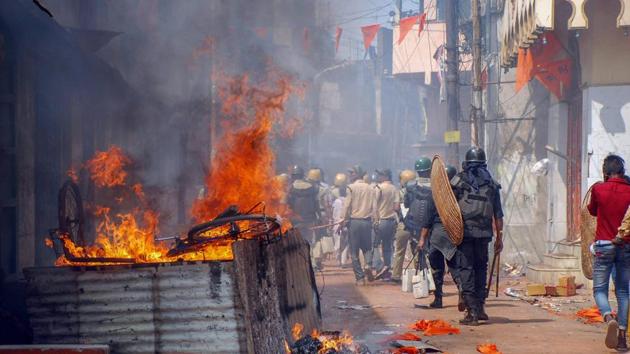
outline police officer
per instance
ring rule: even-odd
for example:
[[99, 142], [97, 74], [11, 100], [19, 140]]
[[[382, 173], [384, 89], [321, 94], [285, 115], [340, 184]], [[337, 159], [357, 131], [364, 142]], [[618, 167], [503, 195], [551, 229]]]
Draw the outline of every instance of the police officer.
[[410, 242], [411, 236], [410, 231], [406, 229], [403, 220], [407, 213], [407, 209], [404, 205], [403, 201], [405, 200], [406, 186], [408, 182], [415, 180], [416, 176], [416, 172], [409, 170], [403, 170], [399, 175], [399, 199], [401, 203], [400, 211], [398, 215], [398, 221], [396, 232], [394, 238], [394, 252], [391, 281], [395, 283], [400, 283], [401, 281], [402, 271], [404, 259], [407, 251], [407, 247]]
[[430, 159], [426, 157], [422, 157], [416, 161], [414, 168], [417, 174], [416, 180], [407, 183], [405, 196], [404, 205], [408, 210], [407, 214], [404, 220], [405, 227], [411, 232], [413, 238], [418, 239], [422, 228], [427, 219], [427, 209], [428, 203], [431, 198], [430, 179], [431, 166], [432, 164]]
[[292, 224], [300, 233], [304, 239], [308, 241], [311, 246], [311, 259], [315, 268], [318, 266], [313, 254], [313, 247], [315, 246], [316, 238], [313, 228], [316, 224], [319, 217], [318, 189], [316, 186], [304, 179], [304, 171], [300, 166], [294, 165], [291, 170], [291, 178], [292, 180], [288, 195], [288, 204], [292, 211]]
[[[349, 170], [350, 178], [352, 182], [348, 187], [348, 192], [344, 202], [344, 209], [343, 213], [345, 221], [348, 225], [349, 229], [349, 239], [353, 268], [357, 284], [365, 284], [366, 275], [369, 281], [373, 281], [372, 264], [372, 220], [374, 219], [375, 203], [375, 193], [374, 188], [370, 187], [363, 179], [366, 173], [360, 166], [356, 165]], [[359, 257], [359, 251], [362, 251], [365, 259], [365, 269], [362, 269]]]
[[[428, 213], [428, 218], [422, 230], [418, 248], [422, 249], [428, 244], [428, 257], [435, 286], [434, 299], [429, 305], [430, 308], [442, 308], [443, 287], [445, 272], [445, 261], [456, 284], [460, 284], [457, 278], [458, 259], [462, 256], [457, 251], [457, 247], [452, 243], [437, 212], [433, 198], [429, 200]], [[446, 169], [449, 180], [455, 176], [457, 172], [453, 166], [448, 166]]]
[[378, 187], [376, 191], [376, 207], [374, 225], [376, 239], [374, 245], [381, 245], [382, 249], [383, 262], [383, 266], [376, 275], [376, 279], [390, 280], [391, 276], [390, 267], [391, 269], [392, 245], [397, 223], [397, 215], [400, 209], [400, 204], [399, 193], [396, 188], [392, 183], [392, 172], [387, 168], [382, 170], [376, 170], [378, 183]]
[[[323, 181], [323, 171], [318, 167], [313, 167], [308, 172], [306, 178], [307, 182], [311, 183], [317, 189], [318, 211], [318, 220], [316, 224], [318, 226], [329, 224], [331, 223], [332, 216], [330, 190], [329, 185]], [[315, 240], [312, 250], [317, 270], [323, 270], [323, 265], [321, 260], [323, 253], [321, 242], [322, 237], [324, 237], [328, 230], [325, 228], [321, 228], [314, 230]]]
[[334, 226], [333, 227], [333, 233], [335, 241], [336, 258], [340, 267], [344, 267], [348, 258], [346, 249], [348, 246], [348, 230], [340, 224], [344, 220], [343, 209], [343, 205], [347, 192], [347, 176], [343, 173], [339, 173], [335, 175], [333, 186], [330, 193], [332, 200], [332, 213]]
[[487, 168], [486, 154], [482, 148], [473, 147], [465, 154], [465, 160], [462, 164], [462, 171], [451, 180], [457, 200], [461, 210], [464, 223], [464, 237], [462, 243], [457, 247], [463, 256], [459, 265], [458, 273], [462, 294], [468, 310], [466, 317], [460, 320], [460, 324], [476, 326], [480, 320], [489, 320], [484, 308], [487, 289], [486, 284], [488, 264], [488, 246], [492, 239], [493, 232], [497, 232], [494, 246], [496, 254], [502, 250], [503, 213], [500, 196], [500, 185], [494, 181]]

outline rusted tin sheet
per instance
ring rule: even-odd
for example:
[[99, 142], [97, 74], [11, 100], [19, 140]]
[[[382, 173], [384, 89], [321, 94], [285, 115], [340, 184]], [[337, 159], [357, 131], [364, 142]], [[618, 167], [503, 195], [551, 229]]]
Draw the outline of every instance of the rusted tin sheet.
[[96, 270], [83, 270], [72, 268], [32, 268], [24, 270], [29, 286], [27, 303], [35, 342], [56, 344], [69, 343], [98, 344], [110, 344], [113, 353], [196, 352], [244, 352], [244, 343], [241, 303], [235, 290], [231, 263], [202, 263], [139, 267], [106, 267]]
[[107, 345], [0, 345], [0, 354], [40, 354], [38, 353], [53, 354], [107, 354], [111, 353]]

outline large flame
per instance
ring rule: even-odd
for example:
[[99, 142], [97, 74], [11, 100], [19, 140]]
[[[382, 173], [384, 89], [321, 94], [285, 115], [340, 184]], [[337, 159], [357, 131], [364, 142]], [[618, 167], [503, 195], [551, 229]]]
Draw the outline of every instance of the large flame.
[[[313, 329], [309, 336], [313, 339], [318, 340], [321, 344], [318, 354], [345, 352], [356, 353], [360, 351], [352, 336], [348, 331], [344, 331], [339, 334], [322, 333], [316, 329]], [[303, 332], [304, 326], [297, 322], [293, 327], [291, 332], [294, 343], [303, 338]], [[285, 339], [285, 350], [287, 354], [291, 354], [292, 350]]]
[[[243, 213], [262, 201], [264, 204], [265, 213], [282, 219], [284, 228], [288, 227], [288, 209], [285, 203], [285, 189], [282, 182], [274, 177], [275, 155], [270, 145], [274, 123], [284, 123], [290, 131], [296, 128], [295, 120], [285, 120], [284, 107], [291, 94], [297, 92], [288, 76], [270, 71], [262, 84], [252, 84], [248, 76], [223, 77], [224, 84], [220, 90], [223, 117], [222, 124], [223, 136], [214, 145], [215, 154], [211, 162], [212, 168], [205, 181], [207, 194], [194, 202], [190, 211], [194, 220], [201, 223], [212, 219], [229, 206], [236, 204]], [[97, 188], [110, 188], [115, 194], [109, 205], [98, 205], [91, 209], [98, 222], [94, 244], [84, 247], [74, 244], [68, 235], [62, 235], [61, 239], [68, 251], [76, 257], [122, 258], [131, 259], [136, 263], [171, 262], [179, 259], [190, 260], [232, 260], [231, 240], [212, 244], [197, 252], [175, 257], [167, 257], [168, 245], [155, 241], [159, 223], [159, 214], [148, 205], [142, 184], [129, 182], [131, 178], [126, 170], [133, 162], [118, 146], [112, 146], [109, 150], [97, 152], [94, 157], [83, 165]], [[73, 263], [62, 255], [57, 261], [56, 265], [68, 265]], [[133, 208], [124, 212], [118, 211], [122, 204]], [[211, 233], [220, 233], [226, 230], [216, 229]]]

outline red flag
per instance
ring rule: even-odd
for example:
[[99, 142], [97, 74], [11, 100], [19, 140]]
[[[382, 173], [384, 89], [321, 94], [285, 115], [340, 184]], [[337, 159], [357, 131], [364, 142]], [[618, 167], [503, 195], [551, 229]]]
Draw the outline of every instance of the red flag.
[[413, 27], [419, 19], [419, 15], [415, 15], [417, 16], [413, 16], [405, 18], [400, 19], [399, 30], [399, 34], [398, 45], [400, 45], [408, 33]]
[[379, 29], [380, 29], [380, 24], [373, 24], [375, 25], [370, 25], [361, 27], [361, 30], [363, 34], [364, 42], [364, 46], [366, 51], [368, 50]]
[[562, 45], [555, 35], [551, 32], [546, 32], [541, 35], [541, 40], [537, 41], [530, 49], [534, 58], [535, 66], [549, 62], [556, 58], [563, 49]]
[[419, 28], [418, 35], [419, 37], [421, 33], [424, 29], [426, 22], [426, 13], [422, 13], [420, 16], [419, 21]]
[[335, 38], [335, 46], [336, 52], [338, 51], [340, 40], [343, 30], [341, 27], [337, 27], [336, 29]]
[[564, 98], [566, 91], [570, 88], [572, 81], [572, 77], [571, 73], [572, 63], [571, 59], [564, 59], [540, 65], [536, 73], [536, 77], [541, 83], [544, 86], [559, 99]]
[[533, 61], [533, 57], [531, 51], [520, 48], [518, 52], [518, 58], [516, 71], [516, 75], [515, 92], [519, 92], [531, 79], [533, 74], [534, 65]]
[[303, 31], [303, 45], [305, 52], [309, 53], [310, 45], [309, 32], [308, 28], [305, 27]]

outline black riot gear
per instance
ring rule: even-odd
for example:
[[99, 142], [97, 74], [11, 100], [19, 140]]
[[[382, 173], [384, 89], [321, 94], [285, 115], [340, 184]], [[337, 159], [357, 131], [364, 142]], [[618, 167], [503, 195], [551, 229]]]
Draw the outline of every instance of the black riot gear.
[[406, 216], [403, 221], [406, 229], [413, 231], [420, 231], [427, 220], [429, 203], [432, 198], [432, 193], [430, 188], [418, 185], [419, 184], [410, 182], [406, 189], [404, 204], [408, 211]]
[[300, 166], [296, 165], [294, 165], [291, 169], [291, 177], [294, 179], [303, 178], [304, 176], [304, 171]]

